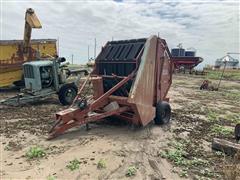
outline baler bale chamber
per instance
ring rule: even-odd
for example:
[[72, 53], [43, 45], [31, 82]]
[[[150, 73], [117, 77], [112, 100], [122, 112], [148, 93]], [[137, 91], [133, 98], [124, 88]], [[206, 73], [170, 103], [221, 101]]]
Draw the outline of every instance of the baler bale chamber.
[[[156, 36], [152, 36], [146, 39], [139, 39], [116, 41], [107, 42], [98, 56], [95, 61], [95, 66], [93, 71], [86, 79], [79, 88], [78, 94], [73, 103], [68, 109], [56, 113], [56, 122], [50, 131], [50, 138], [56, 137], [58, 135], [73, 127], [78, 126], [103, 119], [104, 117], [114, 116], [127, 121], [136, 125], [144, 126], [153, 120], [158, 124], [168, 123], [170, 117], [171, 109], [168, 103], [167, 93], [171, 85], [173, 67], [170, 53], [165, 40]], [[89, 87], [91, 83], [93, 91], [93, 96], [88, 97]]]

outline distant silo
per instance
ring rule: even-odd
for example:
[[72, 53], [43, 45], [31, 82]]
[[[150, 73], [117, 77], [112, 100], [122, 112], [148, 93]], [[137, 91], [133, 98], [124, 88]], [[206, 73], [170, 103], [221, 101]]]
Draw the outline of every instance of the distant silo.
[[196, 53], [195, 51], [185, 51], [185, 56], [190, 57], [195, 57]]
[[221, 69], [225, 67], [229, 69], [237, 69], [239, 66], [239, 60], [235, 58], [234, 58], [228, 54], [227, 55], [222, 57], [222, 58], [217, 59], [215, 62], [215, 68], [219, 68]]
[[181, 48], [173, 48], [172, 50], [171, 48], [171, 53], [173, 57], [181, 57], [185, 56], [185, 49]]

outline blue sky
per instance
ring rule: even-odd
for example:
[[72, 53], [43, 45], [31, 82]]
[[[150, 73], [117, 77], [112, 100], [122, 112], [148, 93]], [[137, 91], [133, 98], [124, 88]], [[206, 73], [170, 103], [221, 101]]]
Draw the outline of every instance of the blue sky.
[[208, 1], [204, 0], [200, 1], [189, 0], [181, 1], [147, 1], [124, 1], [126, 0], [108, 1], [49, 1], [22, 1], [0, 0], [1, 4], [1, 39], [23, 39], [24, 18], [25, 10], [30, 7], [35, 10], [44, 28], [33, 30], [33, 38], [59, 38], [60, 42], [60, 55], [69, 58], [74, 54], [74, 63], [83, 63], [87, 61], [87, 54], [88, 44], [90, 47], [90, 56], [93, 56], [94, 38], [97, 38], [97, 54], [103, 45], [113, 37], [115, 40], [148, 37], [159, 32], [160, 37], [166, 39], [170, 49], [174, 47], [181, 42], [185, 48], [189, 48], [194, 47], [197, 51], [197, 55], [204, 58], [204, 64], [213, 64], [216, 59], [223, 56], [228, 52], [239, 52], [239, 2], [234, 0], [218, 0]]

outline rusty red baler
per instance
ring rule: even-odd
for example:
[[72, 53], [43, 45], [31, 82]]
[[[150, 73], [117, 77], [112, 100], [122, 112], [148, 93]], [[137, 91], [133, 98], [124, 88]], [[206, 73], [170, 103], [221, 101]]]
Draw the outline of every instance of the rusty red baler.
[[[111, 116], [116, 116], [136, 125], [144, 126], [153, 120], [158, 124], [166, 123], [170, 120], [171, 109], [168, 103], [167, 93], [171, 85], [173, 66], [171, 59], [171, 55], [165, 40], [156, 36], [152, 36], [146, 39], [139, 39], [116, 41], [107, 42], [98, 56], [95, 61], [95, 66], [93, 71], [79, 87], [78, 95], [76, 97], [72, 105], [65, 110], [56, 113], [56, 122], [50, 131], [50, 138], [55, 137], [69, 129], [78, 126], [103, 119], [103, 118]], [[90, 84], [92, 85], [93, 92], [93, 96], [88, 96]]]

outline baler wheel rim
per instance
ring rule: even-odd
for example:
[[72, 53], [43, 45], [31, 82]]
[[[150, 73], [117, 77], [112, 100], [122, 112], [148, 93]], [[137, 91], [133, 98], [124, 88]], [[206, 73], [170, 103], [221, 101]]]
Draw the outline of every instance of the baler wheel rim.
[[[76, 96], [77, 94], [78, 89], [77, 89], [76, 85], [72, 84], [66, 84], [64, 85], [60, 88], [58, 95], [59, 99], [59, 100], [62, 105], [70, 105]], [[68, 95], [70, 94], [71, 96]]]

